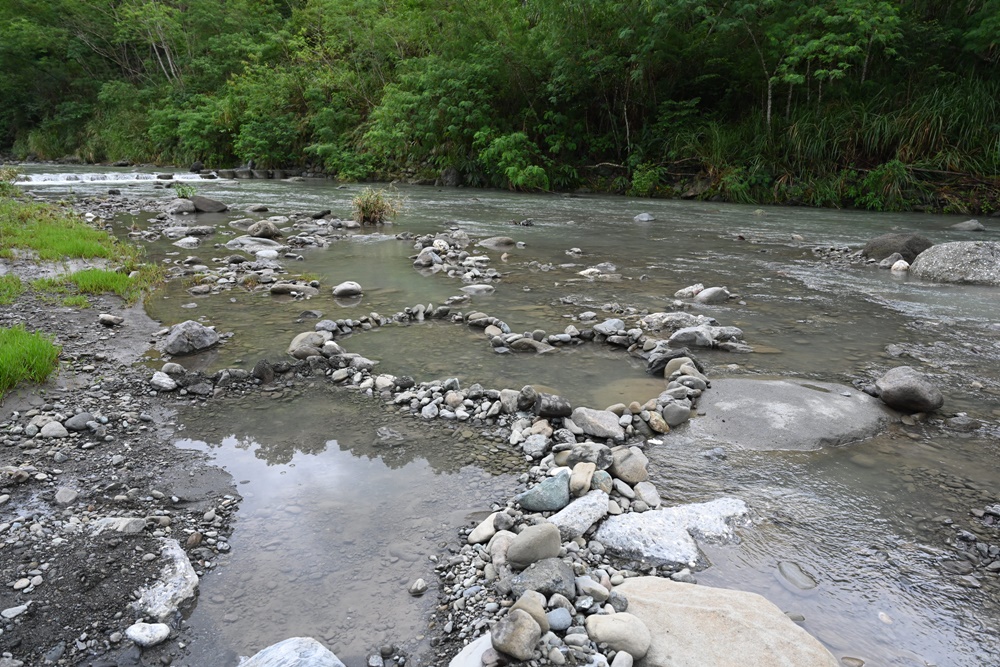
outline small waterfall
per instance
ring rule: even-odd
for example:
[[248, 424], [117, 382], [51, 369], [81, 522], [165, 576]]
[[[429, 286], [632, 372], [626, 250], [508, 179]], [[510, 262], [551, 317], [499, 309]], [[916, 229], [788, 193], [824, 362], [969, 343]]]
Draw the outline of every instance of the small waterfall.
[[174, 173], [170, 179], [159, 178], [157, 173], [121, 172], [99, 173], [98, 172], [80, 173], [45, 173], [27, 174], [20, 176], [18, 183], [37, 185], [78, 183], [107, 183], [122, 184], [155, 181], [159, 180], [165, 184], [172, 181], [189, 182], [194, 182], [211, 179], [203, 178], [200, 174], [190, 173]]

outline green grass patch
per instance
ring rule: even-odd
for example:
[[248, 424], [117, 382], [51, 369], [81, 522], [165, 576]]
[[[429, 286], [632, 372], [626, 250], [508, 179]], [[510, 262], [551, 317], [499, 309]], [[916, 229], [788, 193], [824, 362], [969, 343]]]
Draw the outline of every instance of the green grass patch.
[[46, 278], [40, 278], [32, 280], [30, 284], [33, 291], [49, 294], [69, 294], [70, 288], [65, 277], [48, 277]]
[[4, 275], [0, 277], [0, 305], [8, 305], [13, 303], [17, 298], [24, 291], [24, 287], [17, 275]]
[[82, 295], [75, 295], [64, 298], [61, 303], [65, 306], [79, 308], [89, 308], [90, 304], [86, 297]]
[[53, 344], [52, 340], [43, 334], [27, 331], [21, 324], [12, 328], [0, 328], [0, 397], [22, 381], [43, 382], [58, 366], [59, 347]]
[[68, 295], [61, 301], [65, 305], [77, 305], [88, 308], [89, 304], [83, 295], [115, 294], [129, 303], [135, 303], [147, 289], [163, 279], [163, 270], [159, 267], [151, 265], [142, 265], [133, 271], [117, 271], [102, 269], [86, 269], [66, 276], [50, 278], [43, 278], [32, 281], [31, 285], [34, 290], [45, 295]]
[[0, 256], [12, 258], [15, 250], [32, 251], [40, 260], [87, 259], [98, 258], [131, 261], [138, 260], [139, 250], [121, 242], [103, 230], [96, 229], [81, 218], [55, 206], [24, 201], [8, 198], [0, 198]]

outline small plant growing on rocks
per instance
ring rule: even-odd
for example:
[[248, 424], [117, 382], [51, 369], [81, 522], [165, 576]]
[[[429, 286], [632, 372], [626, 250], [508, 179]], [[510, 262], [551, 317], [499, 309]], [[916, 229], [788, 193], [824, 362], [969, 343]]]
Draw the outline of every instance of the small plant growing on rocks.
[[184, 183], [176, 183], [173, 187], [178, 198], [182, 198], [189, 199], [196, 194], [196, 189], [193, 185]]
[[376, 190], [367, 186], [361, 193], [352, 200], [353, 210], [353, 219], [357, 222], [363, 224], [383, 224], [402, 210], [402, 201], [398, 196], [388, 193], [383, 189]]

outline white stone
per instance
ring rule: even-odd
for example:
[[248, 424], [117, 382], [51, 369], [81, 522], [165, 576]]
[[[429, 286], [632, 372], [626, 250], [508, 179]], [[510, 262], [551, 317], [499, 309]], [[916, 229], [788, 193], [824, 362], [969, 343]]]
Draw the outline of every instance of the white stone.
[[303, 637], [295, 637], [281, 641], [266, 648], [249, 658], [244, 658], [239, 662], [238, 667], [346, 667], [334, 654], [313, 638]]
[[150, 381], [150, 385], [154, 388], [160, 391], [172, 391], [177, 388], [177, 384], [170, 376], [163, 372], [156, 371]]
[[609, 496], [603, 490], [595, 489], [576, 500], [552, 516], [548, 520], [559, 528], [560, 536], [564, 541], [580, 537], [596, 523], [607, 515]]
[[195, 595], [199, 584], [199, 580], [186, 554], [177, 541], [173, 539], [164, 539], [160, 557], [165, 564], [160, 574], [160, 580], [152, 586], [141, 590], [140, 597], [133, 605], [138, 611], [159, 620], [165, 620], [174, 615], [181, 604]]
[[701, 561], [701, 555], [693, 536], [708, 540], [727, 541], [733, 538], [733, 524], [745, 520], [749, 511], [744, 501], [733, 498], [721, 498], [710, 502], [685, 505], [639, 513], [629, 513], [609, 517], [596, 532], [595, 538], [609, 550], [625, 557], [639, 559], [656, 566], [667, 564], [684, 566]]
[[154, 646], [163, 642], [170, 636], [170, 627], [162, 623], [156, 623], [152, 624], [141, 622], [137, 622], [126, 629], [125, 633], [126, 637], [141, 647], [147, 647]]

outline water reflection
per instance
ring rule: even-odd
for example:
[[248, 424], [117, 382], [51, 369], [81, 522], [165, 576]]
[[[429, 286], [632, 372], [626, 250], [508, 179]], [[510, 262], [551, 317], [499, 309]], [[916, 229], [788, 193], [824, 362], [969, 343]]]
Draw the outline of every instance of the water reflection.
[[476, 450], [475, 442], [457, 442], [391, 418], [374, 420], [347, 400], [334, 403], [331, 395], [310, 395], [289, 404], [243, 405], [219, 415], [208, 411], [184, 414], [188, 437], [177, 444], [209, 452], [239, 481], [243, 501], [231, 542], [232, 551], [202, 583], [199, 605], [187, 622], [194, 637], [206, 640], [191, 643], [193, 664], [235, 665], [235, 655], [247, 655], [288, 636], [312, 636], [322, 640], [348, 664], [363, 664], [366, 654], [384, 644], [401, 644], [412, 656], [408, 664], [425, 665], [427, 617], [435, 602], [434, 591], [419, 599], [408, 596], [407, 585], [420, 576], [435, 586], [432, 557], [457, 538], [457, 528], [477, 512], [488, 510], [491, 501], [509, 494], [514, 484], [512, 475], [496, 475], [463, 463], [462, 450]]

